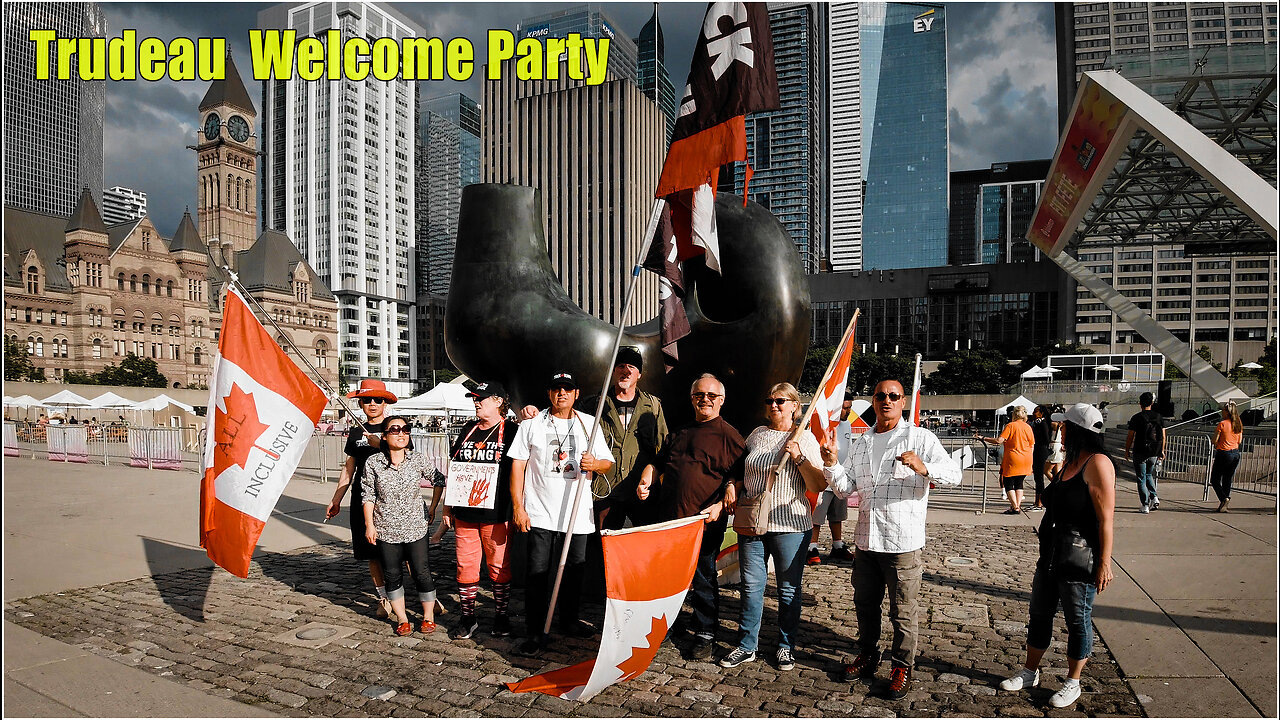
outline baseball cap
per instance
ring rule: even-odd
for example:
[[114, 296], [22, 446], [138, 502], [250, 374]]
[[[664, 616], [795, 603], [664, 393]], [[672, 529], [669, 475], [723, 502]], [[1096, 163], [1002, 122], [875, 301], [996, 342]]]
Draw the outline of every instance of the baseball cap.
[[627, 364], [634, 366], [638, 370], [643, 370], [642, 364], [643, 362], [642, 356], [638, 349], [632, 346], [624, 346], [619, 348], [614, 366], [616, 367], [620, 365]]
[[482, 400], [489, 397], [496, 396], [504, 399], [508, 397], [506, 390], [500, 383], [494, 382], [488, 382], [477, 385], [473, 391], [467, 393], [466, 397]]
[[578, 386], [573, 376], [568, 373], [557, 373], [551, 379], [548, 385], [548, 389], [565, 388], [576, 390]]
[[1087, 403], [1078, 403], [1068, 407], [1064, 412], [1052, 414], [1051, 421], [1067, 421], [1092, 432], [1100, 434], [1104, 431], [1104, 421], [1101, 412], [1093, 406]]

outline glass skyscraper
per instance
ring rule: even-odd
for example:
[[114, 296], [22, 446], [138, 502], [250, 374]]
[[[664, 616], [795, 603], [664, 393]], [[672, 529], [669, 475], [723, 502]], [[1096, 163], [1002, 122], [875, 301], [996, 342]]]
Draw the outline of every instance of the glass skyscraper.
[[613, 78], [625, 79], [637, 84], [637, 68], [638, 52], [636, 44], [631, 38], [617, 30], [617, 24], [603, 12], [598, 4], [593, 3], [524, 19], [520, 24], [517, 34], [521, 39], [528, 37], [539, 38], [553, 37], [564, 38], [575, 32], [585, 38], [608, 38], [610, 42], [607, 70]]
[[658, 17], [657, 3], [655, 3], [654, 13], [649, 21], [644, 25], [636, 42], [638, 50], [638, 83], [642, 92], [657, 103], [666, 118], [667, 138], [669, 143], [676, 118], [676, 96], [665, 63], [665, 45], [661, 26]]
[[949, 250], [949, 263], [953, 265], [1039, 261], [1040, 253], [1024, 238], [1050, 165], [1049, 160], [994, 163], [989, 169], [951, 173], [951, 204]]
[[[103, 205], [104, 173], [103, 131], [105, 112], [105, 81], [61, 80], [36, 80], [36, 44], [28, 39], [31, 29], [55, 30], [59, 38], [102, 38], [105, 34], [105, 21], [98, 3], [70, 2], [12, 2], [4, 5], [4, 148], [5, 206], [17, 209], [67, 217], [74, 213], [83, 188], [88, 186], [99, 208]], [[56, 43], [49, 44], [48, 67], [56, 68]]]
[[947, 263], [949, 157], [948, 152], [948, 95], [945, 12], [942, 6], [910, 3], [885, 4], [883, 17], [864, 4], [861, 40], [862, 45], [863, 155], [865, 186], [862, 243], [862, 265], [865, 270], [940, 266]]
[[456, 237], [462, 188], [481, 181], [480, 108], [476, 101], [462, 94], [453, 94], [424, 101], [419, 120], [418, 154], [417, 285], [419, 295], [426, 293], [444, 295], [448, 293]]
[[[818, 29], [825, 26], [826, 5], [818, 3], [776, 6], [769, 9], [781, 108], [773, 112], [749, 114], [746, 120], [748, 154], [754, 173], [748, 189], [750, 199], [767, 208], [785, 227], [796, 245], [805, 273], [812, 274], [821, 270], [826, 250], [824, 204], [827, 182], [824, 142], [826, 134], [825, 97], [825, 54], [823, 36]], [[745, 164], [734, 163], [734, 192], [741, 194], [744, 186]]]

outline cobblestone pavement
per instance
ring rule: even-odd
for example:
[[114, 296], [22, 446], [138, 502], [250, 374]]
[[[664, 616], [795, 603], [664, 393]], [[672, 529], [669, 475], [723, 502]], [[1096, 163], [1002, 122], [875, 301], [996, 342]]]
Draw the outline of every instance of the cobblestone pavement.
[[[558, 638], [541, 658], [518, 658], [512, 651], [519, 639], [488, 636], [493, 602], [486, 588], [480, 600], [481, 631], [466, 641], [448, 637], [458, 618], [449, 540], [431, 555], [438, 587], [451, 611], [434, 634], [396, 638], [387, 623], [376, 619], [366, 570], [352, 560], [346, 545], [322, 545], [261, 558], [244, 581], [219, 570], [199, 569], [12, 601], [5, 606], [6, 619], [39, 633], [202, 690], [286, 715], [355, 716], [799, 716], [864, 716], [869, 717], [1142, 715], [1140, 707], [1100, 638], [1084, 673], [1082, 698], [1072, 710], [1052, 710], [1046, 700], [1065, 674], [1065, 627], [1059, 614], [1043, 688], [1015, 695], [998, 692], [995, 683], [1020, 666], [1035, 542], [1028, 527], [930, 526], [922, 601], [919, 654], [913, 690], [899, 702], [873, 696], [888, 670], [884, 663], [877, 684], [838, 682], [837, 668], [855, 653], [849, 564], [824, 564], [804, 570], [804, 613], [794, 671], [780, 672], [771, 661], [776, 644], [776, 601], [771, 580], [761, 636], [761, 660], [731, 669], [686, 659], [670, 641], [663, 646], [649, 671], [582, 704], [534, 693], [512, 694], [501, 683], [595, 656], [598, 641]], [[723, 588], [721, 654], [731, 647], [739, 605], [736, 590]], [[342, 628], [328, 639], [300, 640], [297, 633], [312, 622]], [[598, 627], [603, 615], [602, 605], [587, 603], [582, 616]], [[512, 611], [522, 612], [521, 591], [516, 590]], [[882, 645], [887, 648], [890, 629], [886, 619]]]

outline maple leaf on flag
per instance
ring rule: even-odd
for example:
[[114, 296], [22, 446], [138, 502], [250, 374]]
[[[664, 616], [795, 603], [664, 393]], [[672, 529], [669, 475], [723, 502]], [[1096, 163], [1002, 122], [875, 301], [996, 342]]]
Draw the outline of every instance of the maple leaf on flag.
[[635, 678], [647, 670], [667, 634], [668, 626], [665, 615], [653, 618], [651, 630], [645, 639], [647, 643], [645, 647], [634, 647], [630, 657], [616, 666], [624, 675], [618, 681], [626, 681]]
[[251, 393], [244, 392], [238, 385], [233, 383], [229, 394], [221, 399], [226, 409], [216, 408], [215, 427], [215, 444], [213, 469], [214, 477], [234, 465], [247, 469], [248, 457], [257, 440], [271, 427], [260, 422], [255, 403]]

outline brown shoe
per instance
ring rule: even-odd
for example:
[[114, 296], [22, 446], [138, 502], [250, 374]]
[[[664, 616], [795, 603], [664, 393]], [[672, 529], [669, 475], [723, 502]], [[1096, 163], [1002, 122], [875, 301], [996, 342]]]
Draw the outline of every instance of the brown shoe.
[[891, 668], [889, 684], [886, 689], [886, 697], [893, 700], [899, 700], [906, 696], [910, 687], [912, 672], [909, 667], [895, 665]]
[[852, 663], [843, 667], [843, 681], [847, 682], [855, 678], [866, 678], [874, 676], [880, 662], [880, 651], [874, 650], [861, 652]]
[[392, 617], [394, 611], [388, 599], [384, 598], [378, 598], [378, 606], [375, 615], [377, 618], [382, 619]]
[[1229, 497], [1221, 500], [1216, 512], [1223, 513], [1228, 512]]

